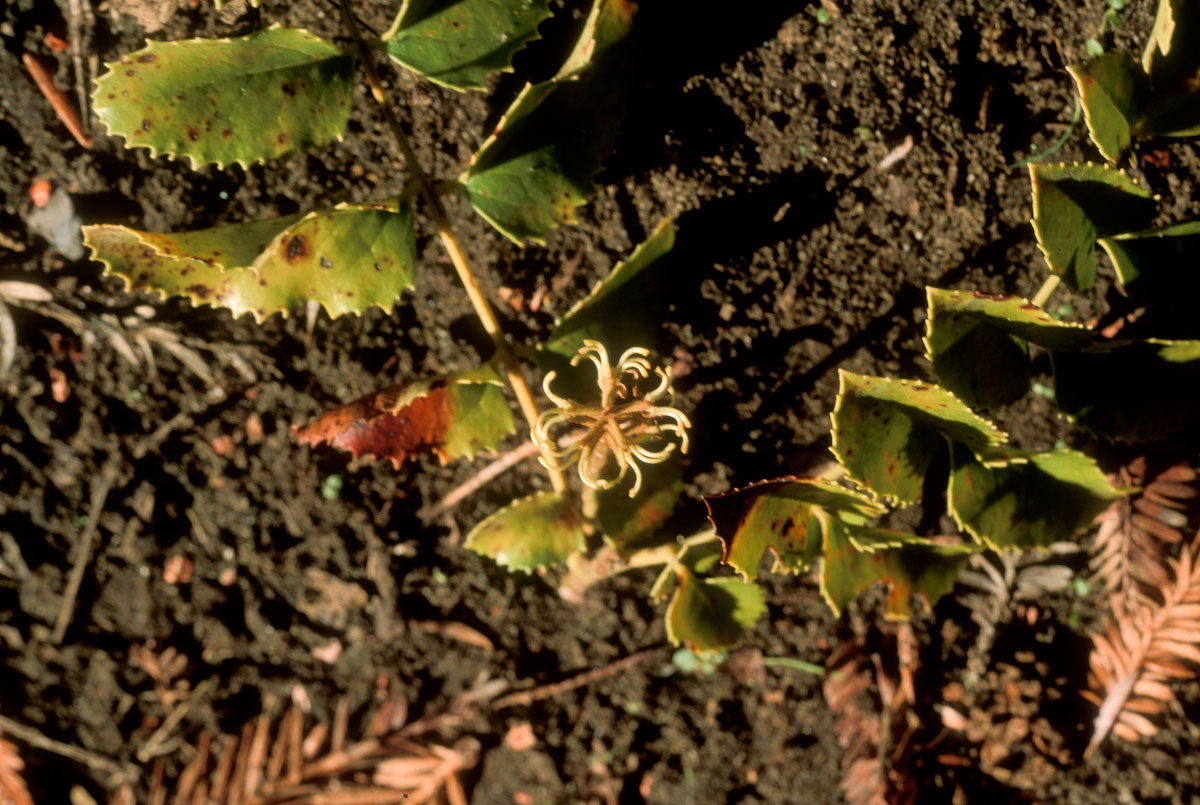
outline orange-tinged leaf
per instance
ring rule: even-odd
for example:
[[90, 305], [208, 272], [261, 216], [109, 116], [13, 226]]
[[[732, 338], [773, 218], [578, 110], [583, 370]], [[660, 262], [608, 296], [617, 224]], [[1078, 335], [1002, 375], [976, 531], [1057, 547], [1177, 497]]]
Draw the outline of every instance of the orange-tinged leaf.
[[390, 460], [397, 469], [407, 458], [427, 452], [434, 452], [443, 463], [457, 458], [473, 456], [477, 450], [494, 448], [499, 440], [513, 431], [513, 418], [494, 370], [485, 369], [390, 386], [329, 411], [309, 424], [292, 428], [299, 442], [315, 446], [325, 442], [352, 453], [355, 458], [367, 455]]

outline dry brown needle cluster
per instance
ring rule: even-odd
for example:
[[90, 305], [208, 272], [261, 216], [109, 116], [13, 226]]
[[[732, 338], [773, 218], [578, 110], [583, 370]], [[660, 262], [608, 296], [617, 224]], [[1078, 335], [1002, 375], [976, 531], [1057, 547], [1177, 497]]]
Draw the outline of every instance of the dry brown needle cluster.
[[1092, 546], [1093, 583], [1102, 592], [1118, 592], [1130, 599], [1148, 600], [1169, 581], [1168, 561], [1173, 551], [1185, 541], [1183, 529], [1187, 528], [1189, 507], [1198, 494], [1195, 470], [1185, 464], [1177, 464], [1148, 479], [1147, 460], [1142, 456], [1120, 469], [1113, 481], [1122, 486], [1142, 486], [1141, 492], [1117, 500], [1095, 519], [1099, 527]]
[[[301, 708], [293, 704], [282, 717], [274, 720], [265, 714], [246, 724], [239, 735], [214, 738], [208, 730], [201, 733], [193, 746], [184, 747], [185, 766], [173, 781], [166, 780], [167, 758], [159, 757], [150, 768], [148, 802], [154, 805], [359, 805], [442, 803], [446, 805], [466, 805], [467, 797], [457, 775], [477, 763], [479, 744], [472, 738], [461, 738], [450, 747], [418, 738], [456, 725], [469, 714], [473, 703], [464, 696], [447, 712], [407, 724], [407, 702], [402, 695], [390, 696], [365, 726], [365, 738], [351, 742], [347, 740], [350, 720], [347, 700], [340, 700], [332, 724], [320, 722], [306, 728]], [[111, 805], [134, 805], [137, 800], [132, 784], [124, 784], [114, 794]], [[0, 786], [3, 782], [3, 745], [0, 741]]]
[[[915, 640], [910, 624], [889, 624], [880, 625], [877, 632], [856, 635], [838, 646], [828, 659], [823, 689], [827, 703], [836, 720], [839, 739], [843, 747], [841, 788], [848, 805], [909, 805], [918, 801], [919, 790], [907, 767], [911, 751], [910, 739], [918, 724], [912, 709], [915, 703], [913, 672], [916, 661]], [[898, 666], [893, 669], [887, 659], [898, 659]], [[879, 637], [879, 645], [872, 647], [871, 636]]]
[[1095, 752], [1110, 732], [1130, 741], [1154, 735], [1158, 728], [1151, 719], [1164, 711], [1175, 700], [1169, 682], [1194, 678], [1200, 662], [1200, 533], [1183, 551], [1179, 560], [1171, 563], [1174, 573], [1158, 590], [1157, 601], [1118, 593], [1113, 596], [1111, 616], [1103, 633], [1093, 635], [1094, 648], [1090, 660], [1089, 690], [1083, 694], [1099, 706], [1093, 736], [1084, 754], [1085, 759]]
[[1096, 519], [1100, 526], [1093, 547], [1094, 580], [1100, 589], [1112, 592], [1111, 613], [1102, 631], [1092, 636], [1094, 646], [1090, 661], [1089, 689], [1083, 694], [1099, 707], [1092, 738], [1083, 757], [1094, 753], [1111, 732], [1131, 742], [1155, 734], [1157, 727], [1151, 719], [1163, 712], [1175, 700], [1169, 682], [1193, 678], [1200, 663], [1200, 533], [1189, 543], [1185, 536], [1192, 505], [1198, 496], [1196, 470], [1180, 463], [1150, 477], [1146, 459], [1138, 458], [1120, 471], [1116, 480], [1127, 485], [1143, 485], [1140, 492], [1114, 503]]

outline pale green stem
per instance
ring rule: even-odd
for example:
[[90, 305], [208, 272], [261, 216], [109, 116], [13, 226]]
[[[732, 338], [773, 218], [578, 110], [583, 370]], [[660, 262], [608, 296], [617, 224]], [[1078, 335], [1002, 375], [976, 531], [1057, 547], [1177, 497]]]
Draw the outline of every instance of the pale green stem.
[[1035, 305], [1042, 308], [1057, 288], [1061, 281], [1061, 276], [1056, 274], [1051, 274], [1046, 279], [1031, 301]]

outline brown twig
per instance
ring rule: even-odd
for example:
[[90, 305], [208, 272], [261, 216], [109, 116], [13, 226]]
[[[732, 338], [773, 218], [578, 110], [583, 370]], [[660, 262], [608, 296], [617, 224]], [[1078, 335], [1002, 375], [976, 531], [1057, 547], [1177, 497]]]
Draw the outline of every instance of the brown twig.
[[78, 110], [57, 86], [49, 72], [32, 53], [24, 53], [23, 60], [39, 89], [49, 102], [61, 120], [82, 147], [90, 148], [93, 142], [91, 137], [86, 133]]
[[113, 453], [106, 462], [92, 490], [90, 506], [87, 523], [79, 538], [76, 548], [73, 567], [64, 592], [62, 601], [50, 642], [55, 645], [60, 644], [73, 616], [76, 598], [90, 559], [92, 541], [96, 535], [98, 520], [112, 486], [116, 479], [119, 457]]
[[84, 15], [80, 0], [68, 0], [68, 6], [69, 12], [67, 21], [69, 46], [72, 57], [75, 76], [76, 89], [79, 106], [80, 121], [86, 122], [88, 118], [88, 102], [87, 89], [90, 84], [83, 68], [83, 59], [84, 45], [81, 30], [81, 21]]
[[486, 466], [470, 479], [452, 490], [438, 502], [418, 512], [418, 516], [427, 522], [437, 519], [441, 515], [448, 512], [469, 496], [489, 482], [512, 467], [538, 455], [539, 451], [538, 445], [530, 441], [501, 456]]
[[[443, 499], [432, 505], [421, 509], [417, 515], [426, 522], [432, 522], [458, 505], [463, 500], [512, 467], [539, 454], [539, 447], [531, 441], [526, 443], [499, 457], [482, 469], [475, 475], [448, 493]], [[581, 440], [585, 434], [581, 431], [563, 437], [556, 442], [560, 448], [569, 446]]]
[[507, 695], [495, 700], [492, 704], [492, 709], [523, 706], [592, 684], [600, 680], [627, 670], [659, 653], [659, 647], [640, 651], [599, 668], [580, 673], [566, 680]]
[[131, 765], [124, 765], [97, 753], [49, 738], [34, 728], [0, 715], [0, 730], [35, 748], [67, 758], [82, 764], [93, 770], [98, 771], [119, 779], [138, 779], [138, 770]]

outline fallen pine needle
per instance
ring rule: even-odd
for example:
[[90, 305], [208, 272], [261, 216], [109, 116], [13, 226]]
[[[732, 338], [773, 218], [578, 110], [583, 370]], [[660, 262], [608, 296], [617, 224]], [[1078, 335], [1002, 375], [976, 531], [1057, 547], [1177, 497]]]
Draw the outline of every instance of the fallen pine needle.
[[93, 141], [84, 128], [78, 110], [54, 82], [53, 77], [32, 53], [24, 53], [23, 60], [39, 89], [49, 102], [61, 120], [78, 142], [85, 148], [91, 148]]

